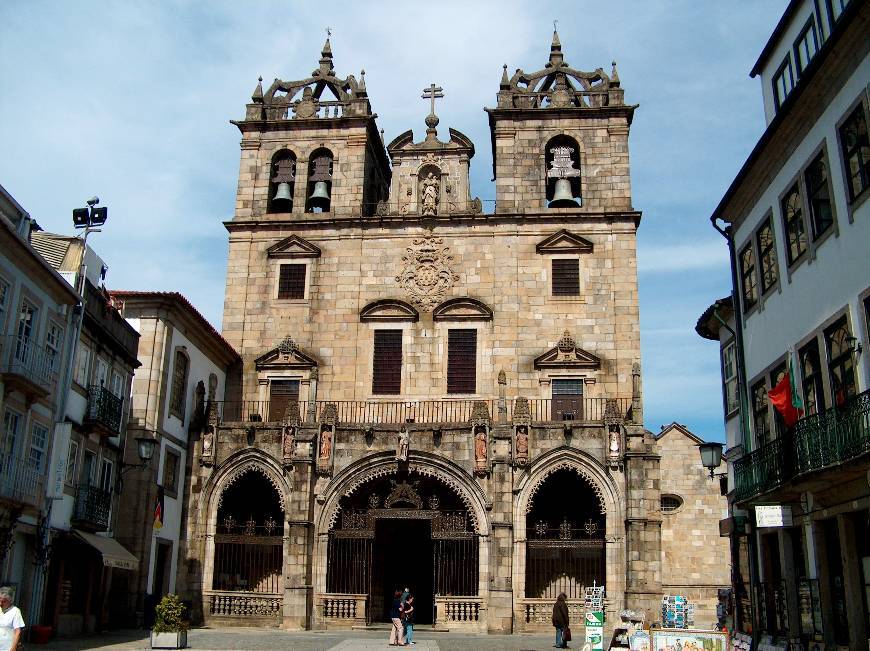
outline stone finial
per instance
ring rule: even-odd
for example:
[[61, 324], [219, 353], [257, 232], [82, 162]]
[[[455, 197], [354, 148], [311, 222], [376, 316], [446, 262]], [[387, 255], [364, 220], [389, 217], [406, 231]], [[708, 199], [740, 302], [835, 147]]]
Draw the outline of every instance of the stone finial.
[[279, 353], [286, 356], [293, 355], [297, 351], [298, 347], [294, 341], [291, 336], [287, 336], [279, 343], [278, 348]]
[[554, 28], [553, 36], [551, 46], [551, 51], [561, 51], [561, 45], [557, 30]]
[[300, 420], [299, 402], [295, 400], [289, 400], [284, 411], [282, 420], [285, 425], [296, 425]]
[[499, 385], [506, 385], [507, 381], [506, 379], [506, 375], [505, 370], [501, 369], [498, 374], [497, 381]]
[[556, 345], [560, 353], [569, 353], [574, 351], [576, 347], [576, 343], [570, 332], [566, 330]]
[[309, 379], [317, 381], [319, 376], [318, 367], [312, 367], [309, 373]]
[[328, 403], [324, 405], [321, 413], [320, 420], [323, 424], [334, 425], [337, 423], [337, 405], [333, 403]]
[[262, 76], [258, 76], [258, 83], [253, 93], [251, 98], [253, 102], [258, 103], [263, 103], [263, 97]]
[[546, 67], [548, 68], [553, 67], [560, 67], [565, 63], [561, 49], [561, 44], [559, 39], [558, 32], [554, 29], [549, 61]]
[[507, 72], [507, 64], [503, 64], [503, 73], [500, 84], [500, 89], [505, 90], [510, 89], [510, 83], [509, 78]]
[[379, 132], [380, 133], [380, 137], [382, 144], [386, 141], [385, 140], [384, 136], [385, 132], [383, 128], [381, 128]]
[[610, 83], [611, 87], [620, 87], [620, 82], [618, 74], [616, 61], [614, 60], [612, 63], [612, 69], [610, 79]]
[[360, 75], [360, 79], [358, 83], [357, 90], [357, 95], [362, 95], [366, 93], [365, 75], [365, 71], [366, 70], [362, 69]]
[[481, 424], [488, 423], [491, 419], [487, 401], [474, 401], [472, 410], [471, 419], [474, 424]]
[[327, 38], [322, 49], [321, 58], [319, 61], [319, 69], [315, 71], [314, 76], [331, 76], [334, 70], [332, 50], [329, 35]]
[[514, 402], [513, 413], [513, 418], [515, 421], [520, 418], [530, 418], [530, 411], [528, 398], [522, 397], [517, 397]]

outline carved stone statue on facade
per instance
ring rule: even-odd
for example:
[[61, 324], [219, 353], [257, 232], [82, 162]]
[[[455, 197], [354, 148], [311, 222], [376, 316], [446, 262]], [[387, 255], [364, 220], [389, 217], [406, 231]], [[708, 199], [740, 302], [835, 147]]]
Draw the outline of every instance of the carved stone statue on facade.
[[320, 435], [319, 460], [324, 463], [328, 462], [331, 456], [332, 442], [332, 432], [331, 428], [324, 428]]
[[524, 425], [516, 427], [516, 436], [515, 445], [516, 461], [518, 465], [525, 465], [528, 460], [528, 428]]
[[422, 181], [421, 206], [421, 214], [425, 216], [433, 216], [437, 214], [437, 209], [439, 201], [439, 181], [431, 171], [426, 178]]
[[408, 429], [403, 428], [399, 431], [398, 438], [398, 442], [396, 456], [397, 461], [408, 462], [409, 455], [410, 435]]
[[487, 451], [488, 445], [486, 427], [484, 426], [479, 426], [476, 428], [475, 439], [475, 468], [477, 472], [485, 472], [487, 461]]
[[206, 460], [210, 461], [213, 456], [214, 434], [214, 427], [210, 424], [205, 427], [202, 437], [202, 452], [201, 456], [204, 461]]
[[285, 460], [292, 459], [295, 451], [295, 427], [291, 426], [284, 426], [282, 433], [282, 455]]

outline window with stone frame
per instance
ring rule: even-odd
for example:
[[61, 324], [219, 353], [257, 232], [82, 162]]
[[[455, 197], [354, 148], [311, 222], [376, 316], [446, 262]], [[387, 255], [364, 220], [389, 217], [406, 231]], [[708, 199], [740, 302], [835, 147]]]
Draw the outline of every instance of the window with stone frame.
[[106, 493], [110, 493], [113, 487], [114, 481], [114, 464], [110, 459], [102, 458], [100, 465], [99, 481], [98, 485], [100, 489]]
[[823, 150], [813, 160], [806, 169], [804, 174], [812, 233], [815, 240], [831, 229], [834, 221], [834, 216], [830, 190], [827, 163]]
[[752, 405], [753, 427], [755, 446], [756, 450], [770, 441], [771, 433], [769, 415], [767, 389], [764, 380], [761, 380], [752, 387]]
[[83, 342], [79, 341], [76, 352], [74, 379], [76, 383], [83, 387], [88, 387], [90, 376], [90, 370], [92, 355], [90, 347]]
[[822, 412], [826, 409], [818, 341], [814, 338], [799, 350], [799, 357], [801, 373], [801, 382], [805, 415], [809, 416]]
[[397, 395], [401, 393], [402, 356], [402, 329], [390, 330], [374, 330], [372, 393], [376, 395]]
[[739, 405], [736, 353], [737, 351], [735, 342], [731, 341], [722, 348], [721, 355], [723, 386], [724, 404], [726, 417], [732, 414], [738, 409]]
[[30, 444], [28, 459], [28, 464], [31, 469], [41, 474], [45, 465], [45, 455], [49, 432], [48, 428], [37, 422], [34, 422], [31, 427]]
[[824, 331], [827, 351], [829, 380], [834, 405], [838, 407], [845, 405], [848, 400], [856, 395], [856, 381], [852, 348], [853, 338], [845, 315]]
[[65, 478], [66, 484], [72, 485], [76, 484], [78, 465], [78, 456], [79, 446], [78, 442], [74, 440], [70, 440], [68, 454]]
[[793, 264], [804, 255], [808, 247], [806, 232], [806, 228], [803, 217], [803, 205], [799, 186], [796, 182], [787, 192], [781, 203], [783, 220], [787, 241], [786, 253], [789, 265]]
[[762, 225], [756, 233], [756, 239], [758, 248], [761, 273], [761, 283], [762, 293], [766, 292], [776, 284], [778, 280], [778, 275], [777, 254], [775, 244], [775, 237], [773, 228], [772, 215], [769, 215], [764, 221]]
[[294, 401], [299, 402], [300, 382], [298, 379], [272, 379], [269, 383], [269, 412], [268, 421], [274, 422], [282, 420], [284, 416], [288, 403]]
[[758, 297], [755, 263], [754, 253], [751, 241], [741, 252], [739, 257], [741, 286], [744, 308], [747, 310], [751, 308], [757, 303]]
[[857, 199], [870, 185], [870, 137], [868, 137], [867, 116], [863, 100], [855, 108], [839, 128], [841, 151], [846, 172], [848, 195], [851, 202]]
[[293, 208], [293, 197], [295, 189], [295, 181], [297, 166], [296, 156], [291, 150], [283, 149], [275, 153], [271, 160], [268, 205], [268, 213], [290, 213]]
[[571, 207], [580, 206], [582, 201], [580, 150], [577, 141], [569, 136], [561, 134], [548, 141], [544, 152], [546, 185], [545, 192], [548, 207]]
[[[773, 415], [774, 432], [777, 437], [781, 437], [786, 433], [787, 429], [783, 416], [776, 408], [772, 406], [771, 411]], [[776, 387], [779, 383], [788, 373], [787, 365], [785, 360], [770, 373], [770, 388]]]
[[48, 363], [51, 372], [55, 373], [59, 371], [60, 358], [60, 354], [62, 346], [63, 328], [53, 321], [49, 321], [46, 333], [46, 340], [45, 344]]
[[189, 360], [185, 352], [181, 350], [176, 350], [174, 361], [169, 406], [169, 413], [183, 422], [185, 418], [186, 397], [189, 367]]
[[165, 449], [163, 466], [162, 485], [166, 494], [172, 497], [177, 496], [179, 482], [180, 454], [168, 446]]
[[279, 268], [278, 299], [305, 299], [306, 264], [281, 264]]
[[551, 384], [552, 397], [551, 416], [553, 421], [566, 420], [583, 420], [583, 378], [564, 378], [562, 379], [552, 379]]
[[471, 394], [476, 393], [476, 368], [477, 332], [473, 329], [449, 329], [448, 333], [447, 394]]
[[794, 87], [794, 78], [790, 56], [787, 54], [785, 59], [775, 74], [772, 82], [775, 105], [777, 112]]
[[672, 513], [678, 510], [682, 506], [684, 502], [682, 498], [676, 495], [670, 494], [663, 494], [660, 499], [660, 504], [662, 513]]
[[552, 295], [557, 297], [574, 296], [580, 296], [579, 259], [566, 259], [556, 258], [552, 260]]
[[795, 58], [799, 76], [803, 73], [809, 63], [814, 57], [818, 51], [818, 43], [814, 18], [811, 14], [807, 23], [796, 41], [794, 46], [795, 52]]

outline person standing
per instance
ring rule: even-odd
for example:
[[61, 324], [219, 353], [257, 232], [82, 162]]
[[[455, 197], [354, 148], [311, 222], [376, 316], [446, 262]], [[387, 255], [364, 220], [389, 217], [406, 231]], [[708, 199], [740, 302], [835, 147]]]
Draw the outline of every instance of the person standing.
[[12, 598], [13, 594], [11, 589], [3, 586], [0, 590], [0, 651], [17, 651], [20, 647], [20, 639], [22, 631], [25, 625], [20, 610], [16, 607], [12, 605]]
[[569, 615], [566, 601], [567, 597], [565, 593], [559, 593], [553, 609], [552, 620], [553, 625], [556, 629], [555, 638], [555, 648], [567, 648], [567, 644], [564, 638], [564, 632], [569, 626]]
[[415, 613], [415, 599], [414, 595], [409, 594], [404, 605], [403, 616], [404, 614], [405, 634], [405, 641], [407, 645], [413, 645], [417, 644], [413, 640], [413, 629]]
[[390, 646], [405, 646], [405, 641], [403, 633], [402, 616], [402, 612], [403, 608], [401, 598], [402, 592], [396, 589], [390, 611], [390, 617], [392, 624], [389, 642]]

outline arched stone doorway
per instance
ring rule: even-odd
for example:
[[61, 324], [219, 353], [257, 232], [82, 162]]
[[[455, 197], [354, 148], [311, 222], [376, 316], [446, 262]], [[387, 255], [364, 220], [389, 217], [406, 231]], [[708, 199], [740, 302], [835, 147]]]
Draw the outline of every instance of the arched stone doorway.
[[488, 597], [488, 544], [483, 503], [473, 479], [464, 477], [460, 469], [448, 470], [413, 461], [399, 467], [394, 458], [379, 460], [368, 459], [354, 471], [348, 470], [333, 487], [321, 514], [316, 557], [317, 607], [315, 611], [315, 626], [333, 627], [356, 623], [373, 623], [387, 621], [393, 592], [408, 587], [417, 597], [417, 622], [421, 624], [447, 623], [456, 628], [485, 630], [485, 604]]

